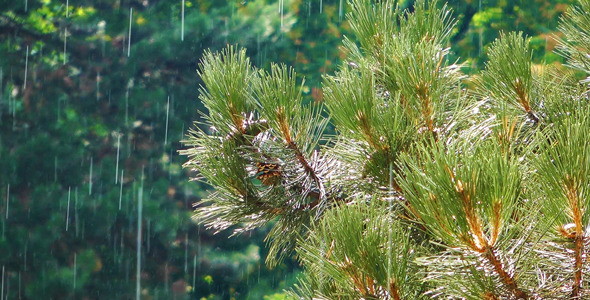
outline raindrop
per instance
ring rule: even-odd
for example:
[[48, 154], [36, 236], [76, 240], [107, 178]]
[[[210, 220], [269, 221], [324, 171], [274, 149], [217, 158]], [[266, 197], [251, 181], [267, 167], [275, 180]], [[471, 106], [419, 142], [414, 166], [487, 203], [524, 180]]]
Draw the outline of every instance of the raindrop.
[[184, 270], [185, 274], [187, 274], [188, 268], [188, 233], [189, 232], [185, 233], [185, 255]]
[[100, 91], [99, 93], [100, 89], [100, 72], [97, 72], [96, 81], [96, 100], [97, 102], [99, 101]]
[[89, 178], [89, 195], [93, 194], [92, 193], [92, 175], [93, 163], [93, 159], [91, 156], [90, 161]]
[[[58, 160], [57, 156], [54, 156], [54, 182], [57, 182], [57, 170]], [[59, 104], [59, 99], [58, 102]], [[58, 115], [59, 117], [59, 112]]]
[[184, 122], [183, 122], [180, 135], [180, 139], [179, 139], [181, 142], [184, 138]]
[[28, 10], [28, 0], [25, 0], [25, 12], [29, 11]]
[[66, 0], [66, 18], [70, 17], [69, 16], [69, 0]]
[[74, 293], [75, 295], [76, 286], [77, 268], [77, 253], [74, 253], [74, 262], [73, 271], [74, 275], [73, 276], [73, 287]]
[[343, 0], [340, 0], [339, 7], [339, 22], [343, 21], [342, 20], [343, 14]]
[[201, 242], [201, 237], [200, 235], [201, 227], [198, 227], [197, 232], [197, 254], [200, 255], [201, 255], [202, 252], [201, 245], [202, 247]]
[[[172, 167], [171, 167], [173, 159], [173, 150], [172, 148], [170, 149], [169, 158], [170, 158], [168, 164], [168, 177], [171, 182], [172, 178], [171, 180], [172, 175]], [[185, 201], [186, 203], [186, 198]]]
[[[136, 199], [136, 180], [134, 180], [131, 188], [132, 192], [131, 199]], [[129, 195], [127, 195], [127, 201], [126, 210], [126, 214], [129, 215], [131, 202], [129, 199]], [[131, 230], [132, 224], [132, 218], [129, 218], [129, 230]]]
[[150, 249], [150, 242], [151, 232], [150, 234], [151, 228], [151, 220], [148, 220], [147, 223], [147, 235], [146, 233], [147, 241], [147, 248], [146, 252], [149, 253]]
[[1, 284], [2, 284], [1, 288], [0, 299], [4, 299], [4, 284], [5, 270], [5, 266], [2, 266], [2, 279]]
[[[482, 42], [483, 36], [483, 29], [480, 28], [479, 33], [479, 56], [481, 56], [483, 45], [483, 40]], [[482, 2], [483, 1], [479, 0], [478, 12], [480, 12], [482, 7]]]
[[167, 143], [168, 125], [169, 121], [169, 110], [170, 102], [170, 98], [168, 95], [168, 99], [166, 109], [166, 117], [165, 134], [165, 138], [164, 147]]
[[196, 253], [193, 257], [193, 280], [192, 285], [193, 289], [195, 287], [196, 273], [197, 258]]
[[279, 13], [281, 17], [281, 28], [283, 27], [284, 15], [283, 10], [284, 12], [284, 0], [280, 0], [279, 3]]
[[320, 11], [319, 11], [321, 15], [323, 8], [323, 0], [320, 0]]
[[9, 207], [9, 198], [10, 190], [10, 186], [8, 183], [7, 187], [6, 202], [6, 219], [8, 219]]
[[28, 244], [28, 240], [27, 240], [24, 247], [24, 259], [23, 266], [24, 264], [23, 268], [24, 267], [23, 269], [25, 273], [27, 270], [27, 252]]
[[6, 278], [6, 296], [5, 300], [8, 300], [9, 292], [9, 285], [10, 287], [9, 282], [10, 278], [8, 275]]
[[12, 105], [12, 116], [13, 118], [12, 131], [14, 131], [16, 126], [16, 100], [17, 99], [13, 98]]
[[123, 241], [124, 235], [123, 230], [122, 228], [121, 232], [120, 247], [120, 255], [122, 255], [118, 258], [122, 259], [124, 251], [124, 246], [123, 248], [124, 242], [123, 244], [124, 239]]
[[184, 41], [184, 14], [185, 4], [185, 0], [182, 0], [181, 9], [181, 41]]
[[78, 237], [79, 233], [79, 227], [78, 208], [78, 189], [76, 186], [75, 191], [75, 196], [74, 211], [75, 225], [76, 237]]
[[59, 98], [57, 101], [58, 106], [57, 104], [57, 123], [59, 124], [61, 119], [60, 118], [61, 102]]
[[142, 169], [141, 183], [140, 188], [138, 192], [138, 203], [137, 234], [137, 248], [136, 257], [137, 261], [136, 276], [136, 300], [140, 300], [141, 282], [140, 278], [141, 264], [141, 243], [142, 221], [141, 222], [142, 214], [142, 204], [143, 188], [144, 170]]
[[168, 263], [169, 262], [166, 262], [164, 270], [165, 276], [165, 288], [166, 294], [168, 294], [169, 280]]
[[131, 37], [132, 19], [133, 18], [132, 15], [133, 15], [132, 8], [130, 8], [129, 21], [129, 25], [128, 42], [127, 56], [129, 57], [130, 55], [130, 49]]
[[261, 268], [262, 267], [258, 266], [258, 272], [257, 276], [258, 275], [257, 279], [257, 283], [261, 282], [260, 281], [261, 272]]
[[[3, 88], [2, 90], [3, 84], [3, 69], [4, 68], [0, 67], [0, 104], [2, 103], [3, 99]], [[0, 110], [0, 123], [2, 120], [2, 114]]]
[[113, 238], [113, 261], [116, 262], [117, 260], [117, 250], [116, 246], [117, 240], [118, 237], [116, 233], [115, 234]]
[[129, 281], [130, 271], [130, 262], [129, 260], [125, 260], [125, 273], [126, 283], [130, 282]]
[[120, 146], [120, 142], [121, 134], [119, 133], [117, 133], [117, 149], [116, 164], [115, 181], [115, 185], [118, 181], [118, 174], [119, 162]]
[[257, 56], [257, 61], [258, 65], [261, 65], [262, 58], [261, 57], [261, 45], [260, 34], [257, 34], [257, 53], [256, 51], [258, 58]]
[[67, 62], [67, 56], [66, 52], [67, 44], [67, 34], [68, 36], [67, 26], [64, 30], [64, 41], [63, 58], [63, 64], [64, 66]]
[[132, 80], [130, 80], [127, 85], [127, 87], [125, 95], [125, 125], [128, 126], [128, 121], [129, 111], [128, 106], [129, 108], [129, 91], [132, 84]]
[[69, 226], [70, 206], [70, 202], [71, 196], [70, 198], [71, 192], [71, 187], [69, 187], [68, 194], [67, 208], [66, 219], [66, 226], [65, 230], [68, 231]]
[[226, 44], [228, 43], [229, 29], [229, 18], [225, 18], [224, 22], [225, 26], [224, 25], [225, 29], [224, 34], [223, 34], [225, 38], [224, 40], [224, 44]]
[[27, 44], [26, 51], [25, 69], [24, 76], [24, 89], [26, 89], [27, 83], [28, 64], [29, 48], [29, 47]]
[[22, 299], [21, 296], [21, 273], [19, 270], [18, 275], [18, 290], [19, 300]]
[[120, 183], [120, 187], [119, 204], [119, 210], [121, 210], [122, 194], [123, 187], [124, 175], [124, 170], [122, 170], [121, 174]]
[[[101, 43], [101, 51], [102, 57], [105, 57], [106, 45], [106, 41], [105, 30], [106, 22], [103, 20], [98, 23], [98, 34], [100, 35]], [[109, 92], [109, 97], [110, 95], [110, 90]]]

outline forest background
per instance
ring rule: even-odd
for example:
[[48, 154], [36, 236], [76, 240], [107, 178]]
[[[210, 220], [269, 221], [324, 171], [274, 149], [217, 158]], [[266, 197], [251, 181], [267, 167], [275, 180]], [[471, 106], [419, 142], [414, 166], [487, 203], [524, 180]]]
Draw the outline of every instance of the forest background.
[[[206, 0], [0, 0], [0, 263], [2, 282], [0, 299], [129, 299], [135, 297], [138, 278], [143, 299], [283, 299], [282, 290], [291, 286], [298, 271], [297, 262], [288, 259], [272, 271], [265, 267], [264, 229], [228, 238], [229, 232], [213, 233], [191, 221], [192, 205], [207, 194], [207, 185], [189, 181], [190, 171], [181, 168], [187, 157], [178, 156], [185, 134], [203, 107], [197, 98], [200, 81], [195, 71], [204, 49], [219, 50], [229, 43], [245, 47], [255, 66], [266, 68], [272, 61], [291, 65], [303, 77], [306, 102], [322, 102], [321, 75], [333, 73], [343, 54], [340, 50], [341, 40], [349, 29], [344, 17], [347, 9], [345, 0], [278, 0], [228, 1]], [[487, 46], [503, 31], [521, 30], [530, 38], [535, 62], [561, 64], [561, 58], [553, 53], [557, 22], [572, 0], [450, 0], [458, 25], [450, 44], [454, 57], [465, 63], [463, 72], [472, 73], [484, 65]], [[402, 8], [412, 8], [413, 1], [399, 1]], [[138, 252], [141, 263], [139, 278], [136, 273]]]

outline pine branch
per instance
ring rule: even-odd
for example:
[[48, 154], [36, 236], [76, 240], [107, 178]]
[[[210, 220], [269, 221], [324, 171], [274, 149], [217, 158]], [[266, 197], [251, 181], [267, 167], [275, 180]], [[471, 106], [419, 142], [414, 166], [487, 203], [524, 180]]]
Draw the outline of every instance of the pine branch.
[[587, 227], [590, 222], [590, 216], [588, 212], [588, 201], [590, 194], [586, 187], [590, 185], [590, 147], [586, 144], [590, 136], [587, 129], [590, 124], [590, 107], [586, 96], [580, 96], [570, 100], [563, 105], [570, 107], [570, 113], [554, 118], [553, 126], [538, 135], [547, 138], [539, 138], [535, 145], [539, 147], [539, 155], [533, 162], [538, 171], [535, 176], [539, 181], [539, 189], [548, 196], [541, 204], [542, 210], [548, 214], [555, 216], [558, 223], [555, 234], [566, 243], [568, 248], [572, 248], [570, 259], [573, 265], [571, 291], [571, 298], [576, 299], [583, 296], [583, 270], [587, 267], [584, 258], [587, 252], [585, 244]]
[[428, 229], [434, 236], [444, 242], [448, 247], [461, 249], [466, 253], [481, 253], [508, 292], [520, 299], [527, 299], [531, 297], [529, 292], [521, 288], [516, 280], [517, 276], [509, 274], [497, 256], [498, 246], [509, 240], [519, 226], [509, 224], [514, 216], [519, 198], [520, 180], [519, 171], [514, 159], [510, 159], [501, 152], [498, 144], [487, 141], [462, 141], [457, 144], [448, 144], [444, 146], [435, 143], [420, 147], [417, 159], [404, 156], [403, 160], [402, 173], [399, 178], [404, 195], [411, 206], [410, 210]]
[[203, 105], [208, 109], [208, 119], [217, 131], [225, 135], [237, 131], [241, 133], [245, 133], [244, 126], [244, 116], [248, 114], [252, 110], [251, 87], [258, 79], [252, 68], [249, 58], [247, 57], [244, 49], [236, 50], [232, 45], [217, 55], [209, 51], [205, 53], [200, 65], [200, 69], [197, 74], [202, 78], [204, 85], [200, 89], [200, 94], [199, 98], [203, 101]]
[[583, 263], [584, 249], [583, 241], [584, 237], [583, 237], [581, 228], [577, 232], [574, 241], [575, 246], [574, 248], [575, 270], [574, 279], [574, 283], [572, 287], [572, 291], [571, 296], [573, 299], [577, 299], [581, 296], [582, 282]]
[[[574, 69], [582, 71], [590, 75], [590, 58], [588, 55], [590, 52], [590, 39], [588, 35], [590, 31], [590, 19], [587, 14], [590, 9], [590, 1], [586, 0], [579, 0], [579, 5], [572, 5], [561, 19], [559, 29], [564, 35], [564, 39], [558, 39], [558, 47], [556, 53], [566, 58], [568, 66]], [[589, 82], [590, 76], [583, 81], [585, 83]]]
[[[301, 281], [298, 291], [299, 297], [314, 299], [320, 295], [328, 299], [336, 299], [340, 295], [349, 295], [354, 298], [375, 299], [414, 299], [421, 298], [419, 284], [416, 277], [412, 275], [411, 266], [405, 263], [413, 254], [409, 251], [411, 242], [401, 223], [394, 221], [394, 212], [374, 197], [369, 203], [359, 199], [352, 205], [339, 205], [325, 214], [323, 218], [313, 229], [308, 241], [302, 243], [298, 252], [312, 274], [307, 277], [308, 281]], [[326, 281], [321, 278], [331, 279]]]
[[[328, 121], [322, 114], [322, 106], [302, 106], [302, 93], [293, 70], [281, 65], [272, 65], [269, 72], [253, 69], [243, 52], [230, 48], [220, 54], [206, 54], [200, 72], [205, 84], [201, 98], [210, 112], [204, 123], [213, 130], [194, 129], [187, 143], [191, 148], [182, 152], [191, 158], [185, 166], [199, 170], [200, 177], [217, 189], [196, 212], [208, 226], [220, 230], [239, 224], [238, 232], [276, 221], [266, 239], [270, 249], [267, 263], [273, 267], [294, 248], [306, 271], [291, 295], [298, 299], [406, 299], [441, 298], [490, 299], [581, 299], [588, 295], [590, 265], [587, 261], [590, 223], [590, 104], [588, 88], [572, 80], [573, 76], [551, 70], [531, 71], [531, 49], [522, 34], [506, 34], [492, 44], [486, 69], [476, 82], [476, 91], [465, 92], [459, 65], [448, 61], [449, 50], [445, 47], [454, 23], [447, 8], [436, 8], [437, 2], [417, 1], [414, 12], [400, 10], [393, 1], [351, 0], [352, 11], [347, 16], [361, 46], [345, 38], [346, 62], [334, 76], [326, 76], [324, 86], [325, 103], [338, 135], [321, 144]], [[580, 8], [573, 8], [562, 22], [568, 41], [560, 44], [571, 66], [586, 68], [584, 59], [577, 58], [576, 49], [583, 49], [590, 29], [583, 9], [590, 8], [590, 1], [582, 0]]]
[[505, 111], [509, 109], [523, 111], [530, 120], [535, 124], [540, 121], [536, 108], [539, 104], [533, 102], [534, 79], [531, 69], [532, 63], [532, 52], [528, 43], [523, 37], [522, 33], [511, 33], [507, 34], [501, 34], [500, 39], [493, 42], [488, 54], [489, 60], [486, 64], [486, 68], [482, 73], [482, 81], [478, 82], [482, 93], [486, 93], [494, 102], [496, 109], [500, 112]]
[[[294, 248], [294, 241], [306, 232], [310, 222], [318, 218], [337, 201], [345, 201], [338, 195], [325, 187], [333, 164], [331, 159], [320, 154], [317, 149], [328, 122], [322, 115], [322, 107], [302, 107], [301, 87], [296, 86], [296, 73], [284, 66], [272, 65], [270, 72], [252, 69], [244, 50], [235, 50], [231, 46], [218, 54], [206, 53], [201, 63], [199, 72], [204, 82], [200, 97], [208, 111], [203, 125], [211, 127], [211, 134], [199, 128], [193, 130], [187, 144], [193, 148], [180, 152], [191, 159], [185, 165], [198, 171], [201, 179], [213, 186], [217, 190], [197, 210], [198, 219], [209, 227], [221, 230], [233, 225], [240, 225], [236, 233], [258, 227], [277, 217], [275, 225], [267, 237], [271, 250], [266, 262], [273, 267]], [[288, 234], [280, 233], [287, 230], [293, 233]]]
[[499, 276], [510, 291], [517, 299], [532, 299], [530, 295], [525, 291], [519, 288], [517, 283], [514, 279], [514, 276], [509, 275], [505, 270], [501, 262], [497, 259], [496, 250], [492, 247], [488, 246], [484, 249], [485, 258], [493, 265], [494, 269]]

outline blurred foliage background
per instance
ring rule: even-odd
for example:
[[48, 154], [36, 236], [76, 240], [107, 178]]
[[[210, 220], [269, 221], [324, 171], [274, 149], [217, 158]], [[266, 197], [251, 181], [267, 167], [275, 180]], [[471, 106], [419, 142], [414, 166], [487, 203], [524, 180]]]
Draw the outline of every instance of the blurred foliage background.
[[[142, 299], [283, 299], [282, 290], [290, 286], [298, 270], [295, 260], [288, 260], [273, 270], [264, 267], [266, 251], [263, 240], [265, 233], [256, 231], [230, 238], [226, 232], [215, 234], [197, 225], [191, 218], [192, 205], [207, 193], [207, 186], [197, 182], [189, 182], [190, 170], [181, 169], [186, 158], [177, 156], [181, 141], [202, 107], [197, 98], [199, 82], [195, 70], [204, 49], [218, 50], [231, 43], [246, 47], [254, 64], [263, 68], [273, 61], [291, 65], [305, 77], [304, 91], [309, 101], [322, 101], [321, 75], [332, 73], [343, 55], [340, 50], [341, 39], [350, 30], [343, 17], [348, 9], [344, 0], [94, 0], [0, 0], [0, 264], [2, 280], [2, 297], [9, 299], [130, 299], [136, 296], [136, 256], [139, 247], [141, 262], [140, 278]], [[464, 72], [469, 73], [484, 66], [486, 48], [503, 31], [520, 30], [530, 37], [536, 62], [561, 63], [561, 58], [552, 53], [558, 18], [570, 4], [571, 0], [450, 0], [458, 25], [450, 46], [456, 59], [465, 63]], [[404, 0], [399, 5], [411, 9], [414, 1]], [[141, 247], [137, 246], [138, 231], [141, 236]]]

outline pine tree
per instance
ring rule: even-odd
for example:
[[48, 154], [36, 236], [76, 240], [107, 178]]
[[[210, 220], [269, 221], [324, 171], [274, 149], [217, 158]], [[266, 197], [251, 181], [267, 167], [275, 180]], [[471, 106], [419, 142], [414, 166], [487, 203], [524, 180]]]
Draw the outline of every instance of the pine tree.
[[[190, 156], [186, 167], [196, 169], [201, 179], [216, 189], [196, 209], [197, 220], [216, 230], [234, 229], [236, 234], [270, 223], [268, 265], [273, 266], [293, 253], [304, 267], [304, 273], [289, 294], [293, 299], [586, 299], [590, 297], [590, 232], [590, 107], [588, 78], [579, 82], [575, 76], [584, 73], [590, 78], [590, 0], [581, 0], [562, 17], [560, 29], [564, 35], [557, 50], [571, 69], [531, 64], [532, 51], [522, 33], [505, 33], [491, 45], [484, 71], [469, 78], [461, 72], [461, 63], [450, 61], [448, 43], [455, 24], [447, 7], [434, 1], [417, 1], [412, 11], [399, 9], [395, 1], [350, 0], [351, 11], [347, 16], [356, 39], [344, 38], [345, 61], [335, 75], [325, 76], [323, 84], [324, 102], [303, 104], [301, 88], [294, 70], [282, 65], [271, 65], [270, 72], [253, 68], [244, 51], [229, 47], [221, 53], [206, 53], [198, 71], [204, 83], [200, 98], [209, 112], [201, 112], [202, 121], [192, 131], [183, 154]], [[328, 132], [329, 123], [335, 127], [335, 135]]]

